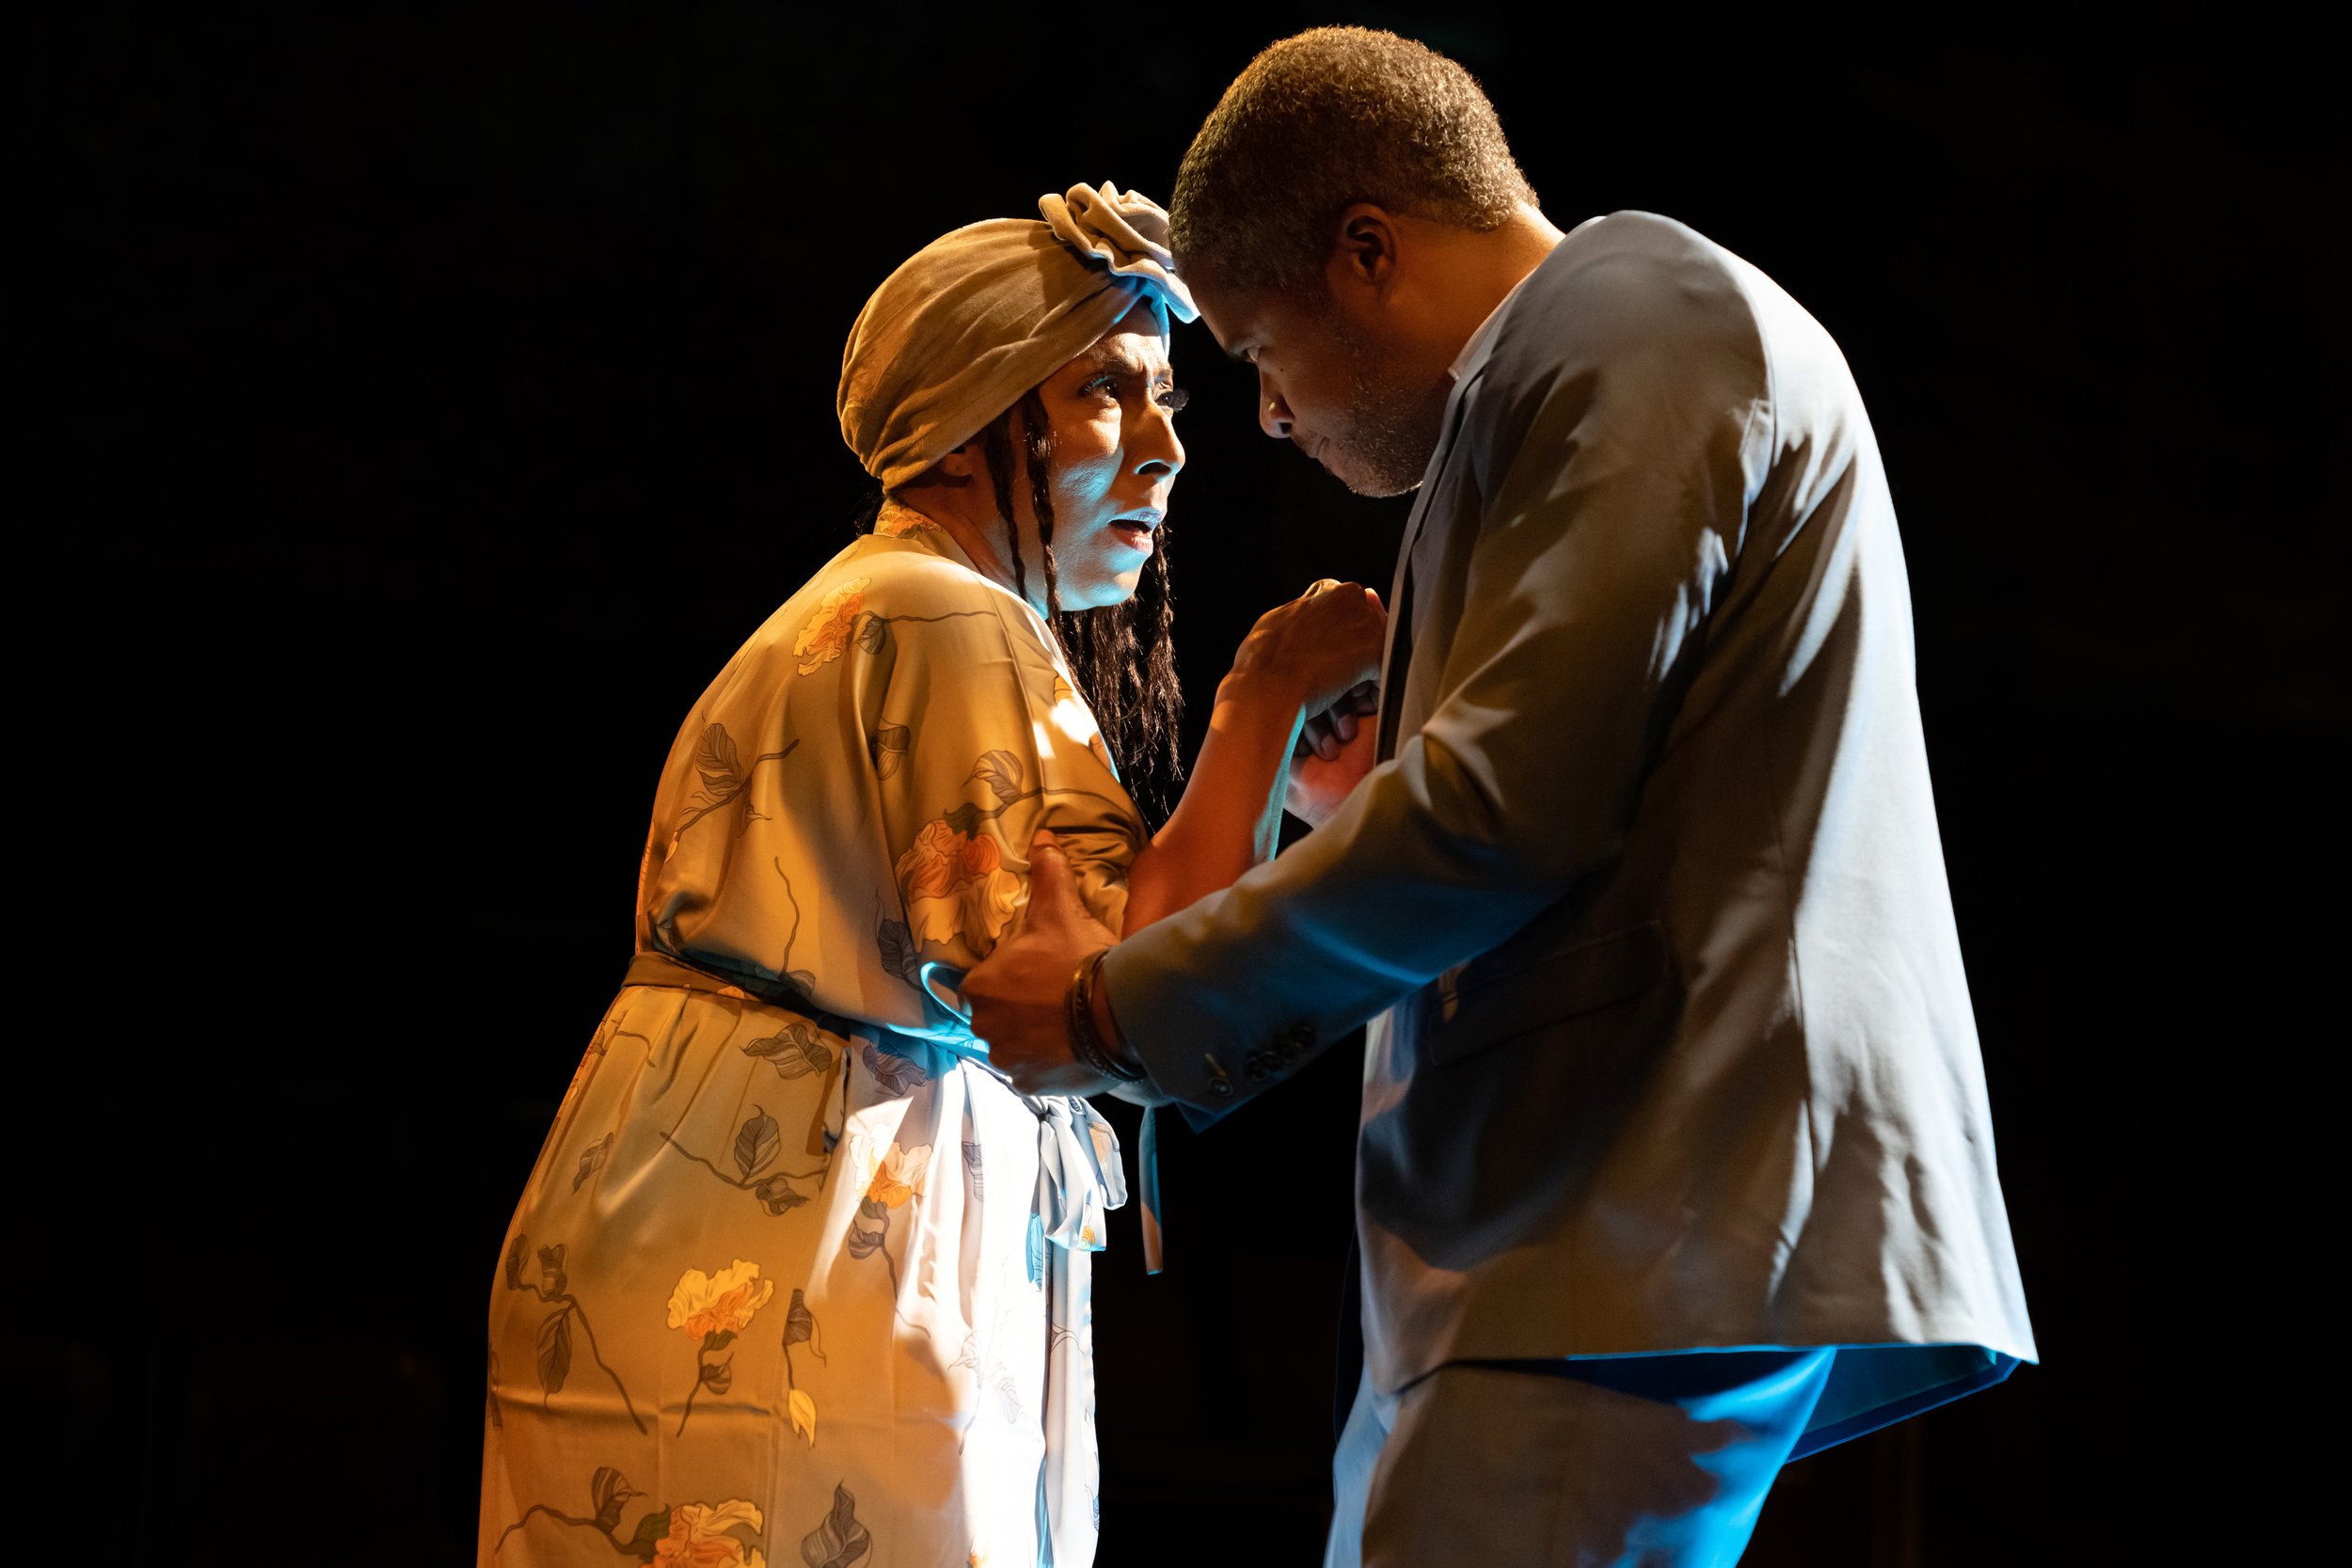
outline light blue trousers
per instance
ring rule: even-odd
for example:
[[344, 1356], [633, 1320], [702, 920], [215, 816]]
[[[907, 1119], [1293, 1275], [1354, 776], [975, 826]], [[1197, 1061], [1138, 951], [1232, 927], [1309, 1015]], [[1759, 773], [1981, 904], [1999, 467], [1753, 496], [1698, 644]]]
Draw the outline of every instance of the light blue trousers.
[[1422, 1568], [1450, 1561], [1538, 1568], [1727, 1568], [1741, 1556], [1773, 1480], [1802, 1433], [1827, 1381], [1836, 1351], [1832, 1350], [1703, 1353], [1606, 1360], [1447, 1364], [1390, 1398], [1362, 1382], [1334, 1459], [1335, 1513], [1325, 1560], [1327, 1568]]

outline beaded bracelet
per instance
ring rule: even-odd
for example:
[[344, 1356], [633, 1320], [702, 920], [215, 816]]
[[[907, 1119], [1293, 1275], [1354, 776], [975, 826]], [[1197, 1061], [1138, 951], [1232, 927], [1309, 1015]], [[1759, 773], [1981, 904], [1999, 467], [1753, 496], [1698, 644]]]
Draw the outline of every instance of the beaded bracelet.
[[1094, 984], [1107, 948], [1094, 952], [1077, 965], [1064, 999], [1067, 1025], [1073, 1054], [1080, 1063], [1100, 1075], [1129, 1083], [1141, 1081], [1147, 1074], [1139, 1068], [1127, 1068], [1095, 1027], [1092, 1009]]

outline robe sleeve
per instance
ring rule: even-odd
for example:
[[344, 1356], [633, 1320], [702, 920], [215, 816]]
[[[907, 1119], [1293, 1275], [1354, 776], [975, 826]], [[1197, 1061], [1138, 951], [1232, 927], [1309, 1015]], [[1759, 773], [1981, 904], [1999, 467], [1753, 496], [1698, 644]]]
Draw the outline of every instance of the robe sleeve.
[[1089, 710], [1042, 634], [1042, 625], [1009, 594], [942, 562], [904, 573], [868, 605], [877, 621], [859, 629], [878, 653], [860, 707], [906, 953], [884, 958], [968, 968], [985, 957], [1009, 929], [1027, 899], [1027, 846], [1038, 829], [1050, 828], [1062, 840], [1089, 908], [1115, 931], [1124, 921], [1127, 872], [1144, 839], [1143, 826], [1120, 782]]

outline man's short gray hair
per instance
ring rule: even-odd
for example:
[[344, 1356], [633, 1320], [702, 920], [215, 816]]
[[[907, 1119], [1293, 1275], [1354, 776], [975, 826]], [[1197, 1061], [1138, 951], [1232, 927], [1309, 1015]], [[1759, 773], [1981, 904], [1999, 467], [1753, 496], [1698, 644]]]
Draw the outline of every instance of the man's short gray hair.
[[1440, 54], [1391, 33], [1357, 27], [1323, 27], [1280, 40], [1263, 51], [1231, 85], [1193, 141], [1181, 166], [1170, 206], [1173, 247], [1180, 269], [1207, 270], [1220, 286], [1246, 291], [1272, 288], [1319, 294], [1340, 216], [1353, 202], [1369, 201], [1396, 212], [1478, 231], [1493, 230], [1536, 197], [1511, 154], [1492, 105], [1468, 71]]

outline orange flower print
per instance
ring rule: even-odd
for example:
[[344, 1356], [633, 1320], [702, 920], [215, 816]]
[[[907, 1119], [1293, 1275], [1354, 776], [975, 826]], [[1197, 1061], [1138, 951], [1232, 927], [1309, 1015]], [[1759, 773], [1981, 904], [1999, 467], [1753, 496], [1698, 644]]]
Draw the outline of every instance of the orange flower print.
[[943, 818], [927, 823], [894, 868], [906, 903], [912, 933], [920, 945], [950, 945], [961, 940], [972, 952], [985, 956], [1011, 920], [1025, 895], [1020, 878], [1003, 870], [996, 840], [984, 832], [959, 831]]
[[909, 1150], [894, 1142], [887, 1152], [876, 1164], [866, 1186], [866, 1197], [888, 1210], [902, 1207], [912, 1196], [922, 1195], [932, 1152], [932, 1146], [919, 1146]]
[[732, 1500], [716, 1505], [690, 1503], [675, 1506], [670, 1513], [668, 1534], [656, 1543], [653, 1561], [660, 1568], [765, 1568], [765, 1556], [758, 1548], [746, 1545], [728, 1530], [746, 1526], [756, 1534], [764, 1523], [759, 1508], [747, 1501]]
[[863, 606], [863, 594], [871, 578], [856, 578], [826, 594], [818, 611], [808, 620], [797, 637], [792, 652], [802, 659], [797, 672], [803, 676], [838, 658], [849, 645]]
[[667, 1305], [667, 1325], [699, 1340], [717, 1334], [739, 1334], [773, 1294], [773, 1281], [760, 1279], [758, 1264], [739, 1259], [714, 1276], [690, 1267], [681, 1276]]

